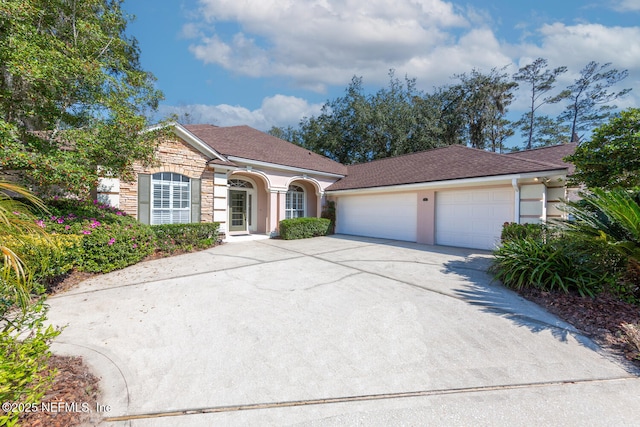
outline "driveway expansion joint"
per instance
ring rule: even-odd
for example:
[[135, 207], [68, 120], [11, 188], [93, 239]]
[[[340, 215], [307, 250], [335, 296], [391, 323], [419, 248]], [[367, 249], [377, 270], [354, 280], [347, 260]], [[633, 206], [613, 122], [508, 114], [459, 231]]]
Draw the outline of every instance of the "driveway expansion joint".
[[218, 406], [144, 413], [102, 418], [104, 422], [117, 422], [180, 416], [191, 415], [196, 415], [278, 408], [336, 404], [342, 403], [372, 401], [437, 396], [459, 394], [478, 393], [508, 390], [554, 387], [565, 387], [580, 384], [601, 383], [634, 380], [638, 380], [634, 375], [608, 378], [582, 379], [552, 381], [496, 385], [426, 390], [337, 397], [301, 400]]

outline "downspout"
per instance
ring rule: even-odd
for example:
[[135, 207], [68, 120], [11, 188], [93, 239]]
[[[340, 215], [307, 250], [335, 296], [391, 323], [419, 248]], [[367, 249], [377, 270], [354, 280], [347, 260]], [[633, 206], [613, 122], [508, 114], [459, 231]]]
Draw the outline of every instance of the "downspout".
[[542, 197], [542, 220], [545, 224], [547, 220], [547, 198], [548, 200], [546, 182], [543, 182], [544, 187]]
[[512, 185], [514, 189], [515, 194], [514, 201], [514, 222], [518, 224], [520, 224], [520, 191], [517, 178], [512, 178]]

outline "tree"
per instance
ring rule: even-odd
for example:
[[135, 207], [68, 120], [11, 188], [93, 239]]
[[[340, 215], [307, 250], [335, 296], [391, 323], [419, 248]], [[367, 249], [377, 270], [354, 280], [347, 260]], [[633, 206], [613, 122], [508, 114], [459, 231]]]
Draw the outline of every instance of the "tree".
[[[298, 129], [291, 126], [281, 127], [272, 126], [272, 128], [267, 131], [267, 133], [280, 139], [296, 144], [301, 145], [301, 139], [300, 132]], [[303, 117], [303, 121], [305, 120]]]
[[525, 149], [531, 149], [533, 146], [533, 141], [538, 125], [545, 124], [545, 129], [549, 130], [552, 123], [550, 120], [537, 121], [536, 112], [542, 105], [556, 103], [569, 96], [570, 92], [567, 89], [554, 96], [542, 97], [554, 88], [557, 77], [567, 71], [567, 67], [563, 66], [551, 70], [547, 69], [548, 61], [542, 58], [538, 58], [531, 63], [521, 68], [513, 75], [513, 79], [517, 82], [522, 82], [527, 84], [530, 92], [530, 108], [516, 124], [523, 132], [523, 136], [527, 136], [527, 141]]
[[[475, 69], [468, 75], [465, 73], [454, 76], [461, 81], [445, 89], [446, 98], [450, 100], [452, 107], [449, 111], [464, 118], [468, 143], [475, 148], [484, 149], [488, 147], [494, 151], [500, 148], [495, 145], [504, 139], [502, 135], [510, 132], [507, 128], [507, 122], [504, 117], [513, 98], [513, 91], [517, 84], [509, 80], [507, 74], [500, 69], [493, 68], [487, 75]], [[492, 140], [489, 135], [494, 135]]]
[[86, 192], [96, 183], [99, 165], [103, 174], [131, 179], [133, 161], [149, 162], [153, 159], [155, 134], [142, 131], [149, 125], [147, 115], [156, 109], [162, 94], [155, 89], [153, 76], [141, 68], [139, 61], [140, 50], [135, 39], [126, 34], [127, 17], [120, 8], [122, 0], [6, 0], [0, 3], [0, 142], [1, 146], [0, 165], [2, 169], [22, 170], [31, 183], [43, 187], [55, 185], [76, 193]]
[[627, 70], [619, 71], [615, 69], [608, 69], [612, 63], [601, 64], [591, 60], [581, 71], [580, 76], [572, 85], [568, 86], [569, 94], [567, 98], [571, 101], [566, 107], [564, 112], [560, 114], [559, 121], [570, 123], [571, 141], [579, 141], [578, 132], [583, 131], [588, 131], [601, 124], [610, 117], [616, 106], [609, 103], [627, 94], [631, 89], [610, 92], [608, 89], [626, 78], [628, 74]]
[[363, 85], [361, 77], [354, 77], [345, 92], [345, 96], [325, 103], [320, 116], [302, 119], [298, 133], [293, 133], [286, 130], [275, 130], [276, 134], [287, 136], [294, 136], [298, 143], [306, 148], [345, 164], [358, 163], [432, 148], [443, 144], [433, 124], [440, 114], [441, 109], [437, 98], [423, 95], [415, 89], [415, 79], [405, 78], [404, 82], [394, 77], [394, 73], [392, 69], [389, 74], [390, 80], [387, 88], [382, 88], [374, 94], [366, 94]]
[[[553, 119], [546, 115], [536, 115], [534, 121], [533, 126], [532, 141], [536, 141], [529, 146], [525, 143], [525, 149], [568, 143], [571, 139], [568, 137], [569, 131], [569, 126], [557, 119]], [[528, 138], [531, 124], [530, 122], [531, 112], [527, 112], [517, 121], [512, 123], [513, 130], [520, 129], [523, 137]]]
[[590, 140], [579, 145], [573, 155], [569, 156], [567, 160], [575, 165], [576, 170], [572, 176], [573, 183], [584, 184], [590, 188], [631, 188], [640, 186], [640, 109], [632, 108], [622, 112], [607, 123], [595, 129]]

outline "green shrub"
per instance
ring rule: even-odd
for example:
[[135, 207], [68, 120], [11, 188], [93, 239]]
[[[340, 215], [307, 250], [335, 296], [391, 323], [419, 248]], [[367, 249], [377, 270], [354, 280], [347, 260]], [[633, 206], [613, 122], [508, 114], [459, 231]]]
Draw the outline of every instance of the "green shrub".
[[546, 228], [543, 224], [522, 224], [505, 222], [502, 229], [501, 236], [501, 241], [503, 242], [530, 238], [536, 240], [542, 240], [545, 238]]
[[167, 253], [172, 253], [178, 251], [189, 251], [195, 249], [204, 249], [215, 245], [218, 241], [219, 223], [188, 223], [184, 224], [171, 224], [153, 225], [151, 228], [156, 238], [156, 248], [161, 251]]
[[286, 219], [281, 221], [279, 230], [281, 238], [287, 240], [307, 238], [326, 235], [330, 233], [331, 227], [331, 220], [326, 218], [303, 217], [303, 218]]
[[153, 252], [155, 248], [155, 239], [150, 227], [141, 223], [101, 225], [92, 229], [88, 228], [82, 242], [82, 250], [81, 257], [76, 264], [79, 270], [91, 272], [101, 272], [105, 273], [132, 265], [140, 261]]
[[86, 202], [74, 200], [61, 199], [49, 202], [51, 215], [45, 220], [40, 221], [41, 225], [49, 232], [82, 236], [80, 250], [76, 252], [76, 258], [73, 262], [74, 266], [79, 270], [91, 272], [107, 272], [126, 267], [140, 261], [153, 252], [155, 248], [155, 237], [150, 226], [139, 223], [136, 219], [117, 209], [97, 202]]
[[3, 239], [11, 243], [16, 253], [26, 265], [34, 282], [40, 285], [46, 286], [53, 280], [58, 277], [67, 273], [73, 269], [75, 263], [80, 257], [82, 245], [82, 236], [55, 234], [46, 236], [34, 234], [17, 237]]
[[[53, 381], [55, 372], [48, 370], [48, 361], [51, 354], [49, 350], [50, 343], [61, 332], [50, 326], [46, 328], [43, 325], [46, 313], [46, 307], [43, 298], [37, 302], [32, 303], [27, 310], [6, 319], [0, 332], [0, 402], [19, 404], [38, 404]], [[17, 425], [20, 411], [1, 411], [0, 416], [0, 425]]]
[[615, 276], [610, 273], [599, 268], [599, 263], [605, 262], [594, 255], [594, 248], [585, 247], [583, 242], [570, 239], [554, 239], [548, 242], [531, 238], [526, 238], [506, 241], [494, 252], [494, 259], [490, 270], [505, 286], [517, 289], [533, 287], [548, 291], [559, 290], [566, 292], [574, 290], [583, 295], [593, 296], [602, 291], [605, 286], [615, 284]]
[[321, 213], [321, 218], [328, 218], [331, 222], [329, 235], [335, 233], [336, 211], [336, 206], [335, 201], [327, 201], [327, 203], [325, 204]]

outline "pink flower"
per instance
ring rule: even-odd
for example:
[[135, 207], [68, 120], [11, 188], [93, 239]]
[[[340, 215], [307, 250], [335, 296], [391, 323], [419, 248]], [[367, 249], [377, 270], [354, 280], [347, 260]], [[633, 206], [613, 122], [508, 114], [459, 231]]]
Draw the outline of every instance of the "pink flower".
[[114, 242], [115, 244], [115, 238], [111, 238], [108, 243], [108, 245], [113, 245]]
[[71, 227], [68, 225], [66, 225], [65, 228], [65, 230], [69, 230]]
[[101, 224], [100, 222], [94, 219], [92, 223], [90, 225], [91, 228], [95, 228], [100, 226]]
[[136, 249], [138, 245], [137, 244], [133, 244], [132, 248], [135, 249]]
[[121, 216], [124, 214], [120, 211], [118, 211], [117, 210], [116, 215]]
[[57, 221], [57, 223], [61, 224], [64, 223], [64, 218], [60, 217], [62, 218], [58, 218]]
[[45, 224], [43, 220], [38, 220], [37, 219], [36, 224], [39, 226], [43, 228], [45, 228]]
[[13, 215], [14, 214], [18, 216], [20, 215], [20, 212], [16, 211], [13, 211]]
[[87, 235], [92, 233], [91, 232], [90, 230], [83, 230], [82, 233], [83, 234]]

